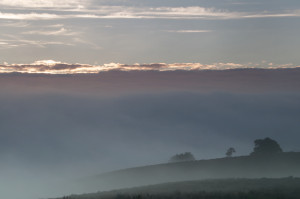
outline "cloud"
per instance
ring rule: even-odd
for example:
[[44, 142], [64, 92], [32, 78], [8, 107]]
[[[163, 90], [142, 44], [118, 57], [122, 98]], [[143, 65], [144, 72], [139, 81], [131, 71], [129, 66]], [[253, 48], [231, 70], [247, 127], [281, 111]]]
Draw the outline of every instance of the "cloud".
[[2, 27], [15, 27], [20, 28], [20, 27], [22, 28], [30, 26], [30, 24], [26, 22], [20, 21], [21, 22], [17, 22], [13, 21], [14, 22], [2, 22], [0, 25]]
[[0, 3], [0, 5], [4, 6], [17, 7], [39, 8], [48, 7], [46, 8], [57, 7], [83, 7], [89, 3], [91, 1], [87, 0], [68, 0], [66, 1], [56, 0], [15, 0], [1, 0]]
[[23, 32], [22, 34], [39, 35], [45, 35], [50, 36], [48, 35], [61, 36], [68, 36], [75, 35], [79, 34], [77, 32], [73, 32], [63, 27], [59, 28], [61, 29], [55, 30], [39, 30]]
[[232, 18], [236, 15], [235, 13], [219, 10], [212, 8], [206, 8], [197, 6], [189, 7], [155, 7], [157, 8], [149, 7], [131, 7], [113, 6], [108, 7], [101, 8], [102, 16], [98, 15], [99, 18], [141, 18], [139, 19], [146, 18], [150, 19], [153, 18], [178, 19], [182, 18], [183, 19], [191, 19], [196, 18], [194, 19], [217, 18]]
[[[29, 46], [35, 46], [40, 48], [44, 48], [49, 45], [65, 45], [69, 46], [73, 45], [73, 44], [65, 42], [55, 41], [48, 41], [38, 40], [20, 39], [0, 39], [0, 49], [6, 49], [19, 47], [31, 45]], [[7, 68], [9, 68], [8, 66]]]
[[163, 7], [152, 9], [154, 15], [156, 14], [162, 16], [166, 16], [171, 18], [174, 17], [176, 18], [182, 16], [182, 17], [193, 18], [193, 17], [198, 18], [212, 17], [213, 18], [230, 18], [235, 17], [236, 13], [232, 12], [224, 11], [212, 8], [207, 8], [195, 6], [191, 6], [193, 7]]
[[[76, 9], [65, 9], [64, 6], [59, 6], [55, 7], [53, 3], [48, 3], [51, 1], [45, 1], [42, 5], [53, 5], [46, 9], [40, 8], [40, 12], [33, 12], [29, 9], [27, 13], [25, 12], [20, 13], [16, 12], [0, 12], [0, 19], [21, 20], [46, 20], [63, 19], [78, 18], [111, 19], [204, 19], [219, 20], [232, 19], [255, 18], [287, 17], [300, 17], [300, 10], [289, 10], [278, 12], [249, 12], [236, 12], [225, 10], [197, 6], [183, 7], [140, 7], [118, 6], [107, 6], [91, 7]], [[32, 5], [37, 7], [41, 7], [39, 3]], [[14, 5], [22, 1], [20, 1], [10, 3]], [[76, 3], [68, 3], [71, 5]]]
[[[117, 70], [122, 71], [170, 71], [183, 70], [187, 71], [208, 70], [225, 70], [230, 69], [253, 68], [266, 68], [270, 69], [283, 68], [293, 68], [298, 67], [291, 64], [283, 64], [279, 65], [267, 63], [256, 64], [252, 63], [245, 64], [231, 63], [215, 63], [211, 64], [191, 63], [172, 63], [174, 64], [161, 63], [139, 64], [140, 63], [133, 64], [129, 64], [111, 63], [102, 65], [76, 64], [65, 63], [57, 61], [51, 60], [40, 60], [42, 61], [37, 61], [31, 64], [6, 64], [0, 65], [0, 73], [10, 73], [14, 72], [25, 73], [67, 74], [91, 73], [97, 73], [101, 72]], [[31, 43], [35, 45], [39, 45], [60, 44], [60, 43], [41, 43]], [[7, 45], [6, 41], [1, 41], [3, 45]], [[32, 41], [24, 41], [30, 43], [34, 41]]]
[[[93, 47], [97, 46], [96, 45], [81, 38], [80, 37], [81, 32], [75, 32], [68, 28], [66, 28], [61, 24], [56, 24], [52, 25], [44, 26], [41, 28], [34, 28], [36, 29], [20, 32], [20, 35], [16, 34], [4, 34], [0, 35], [0, 49], [7, 49], [21, 47], [32, 46], [30, 47], [44, 48], [50, 45], [73, 46], [80, 44], [88, 45]], [[45, 37], [40, 38], [36, 38], [30, 35], [41, 35]], [[52, 36], [68, 36], [63, 39], [54, 37]], [[51, 36], [53, 37], [46, 37]]]
[[267, 11], [260, 13], [253, 13], [241, 16], [243, 18], [272, 18], [289, 17], [300, 17], [300, 10], [296, 9], [298, 10], [288, 10], [280, 13], [272, 12], [267, 12]]
[[0, 19], [20, 20], [48, 20], [59, 19], [63, 17], [61, 16], [56, 14], [42, 13], [33, 13], [35, 12], [29, 13], [23, 13], [25, 14], [17, 13], [8, 13], [0, 12]]
[[205, 33], [212, 32], [212, 30], [169, 30], [167, 32], [183, 33]]

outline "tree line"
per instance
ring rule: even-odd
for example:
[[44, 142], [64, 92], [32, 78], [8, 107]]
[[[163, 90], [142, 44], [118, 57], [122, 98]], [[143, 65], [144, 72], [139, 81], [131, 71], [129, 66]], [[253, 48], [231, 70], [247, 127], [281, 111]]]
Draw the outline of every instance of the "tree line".
[[[252, 156], [267, 156], [275, 154], [282, 153], [283, 151], [281, 147], [278, 143], [278, 142], [268, 137], [267, 137], [263, 139], [258, 139], [254, 140], [254, 146], [253, 151], [249, 154]], [[169, 161], [170, 163], [177, 162], [188, 161], [192, 161], [196, 160], [194, 156], [191, 152], [187, 152], [183, 153], [177, 154], [171, 157]], [[228, 158], [232, 157], [235, 152], [236, 154], [236, 149], [233, 147], [229, 147], [231, 148], [228, 148], [225, 154]]]

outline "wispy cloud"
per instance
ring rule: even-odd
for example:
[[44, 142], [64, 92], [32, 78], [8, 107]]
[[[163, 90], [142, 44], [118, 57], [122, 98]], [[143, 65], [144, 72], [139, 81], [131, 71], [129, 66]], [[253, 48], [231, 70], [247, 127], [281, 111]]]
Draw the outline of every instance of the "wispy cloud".
[[272, 18], [289, 17], [300, 17], [300, 10], [287, 10], [289, 11], [281, 12], [282, 13], [270, 12], [255, 13], [251, 13], [244, 15], [242, 15], [241, 18]]
[[4, 22], [0, 23], [0, 27], [13, 27], [22, 28], [30, 26], [30, 23], [22, 21], [18, 22], [15, 21], [11, 22]]
[[9, 73], [13, 72], [26, 73], [34, 73], [57, 74], [69, 74], [92, 73], [96, 73], [115, 70], [124, 71], [169, 71], [184, 70], [188, 71], [207, 70], [225, 70], [230, 69], [253, 68], [266, 68], [270, 69], [283, 68], [291, 68], [298, 67], [291, 64], [278, 65], [271, 63], [252, 64], [254, 63], [243, 64], [231, 63], [215, 63], [211, 64], [191, 63], [175, 63], [171, 64], [163, 63], [139, 64], [135, 64], [127, 65], [129, 64], [111, 63], [102, 65], [98, 65], [80, 64], [79, 63], [73, 64], [67, 63], [51, 60], [40, 60], [42, 61], [37, 61], [31, 64], [12, 64], [10, 65], [6, 63], [0, 66], [0, 73]]
[[0, 12], [0, 19], [18, 20], [44, 20], [59, 19], [63, 18], [63, 16], [55, 14], [43, 13], [33, 13], [35, 12], [29, 13], [8, 13]]
[[[30, 46], [33, 47], [44, 48], [50, 45], [75, 46], [78, 45], [90, 46], [94, 48], [99, 48], [98, 45], [91, 42], [82, 36], [82, 32], [78, 31], [73, 31], [71, 26], [66, 27], [64, 24], [47, 24], [45, 25], [31, 25], [27, 27], [22, 28], [22, 31], [18, 30], [17, 34], [0, 34], [0, 49], [6, 49], [22, 47]], [[20, 22], [15, 22], [16, 25]]]
[[205, 33], [212, 32], [212, 30], [168, 30], [167, 32], [182, 33]]
[[42, 48], [44, 48], [49, 45], [69, 45], [67, 46], [73, 45], [73, 44], [65, 42], [55, 41], [37, 40], [21, 39], [0, 39], [0, 49], [6, 49], [19, 47], [26, 46], [34, 46]]
[[84, 7], [89, 4], [90, 0], [69, 0], [65, 1], [57, 0], [1, 0], [0, 3], [0, 5], [4, 6], [17, 7], [37, 8], [41, 8], [46, 7], [50, 8], [53, 7]]
[[300, 17], [300, 10], [291, 10], [279, 12], [275, 13], [275, 12], [250, 13], [244, 12], [234, 12], [226, 10], [222, 10], [213, 8], [208, 8], [196, 6], [188, 7], [137, 7], [115, 6], [101, 6], [103, 7], [90, 8], [86, 8], [70, 10], [66, 10], [62, 7], [56, 8], [54, 10], [48, 9], [41, 9], [40, 12], [26, 12], [19, 13], [13, 12], [0, 12], [0, 19], [21, 20], [50, 20], [59, 19], [78, 18], [113, 19], [216, 19], [223, 19], [221, 20], [230, 19], [257, 18], [286, 17]]
[[39, 35], [44, 35], [51, 36], [49, 35], [60, 36], [67, 36], [76, 35], [80, 33], [74, 32], [73, 32], [63, 27], [59, 28], [61, 29], [55, 30], [38, 30], [23, 32], [22, 34]]

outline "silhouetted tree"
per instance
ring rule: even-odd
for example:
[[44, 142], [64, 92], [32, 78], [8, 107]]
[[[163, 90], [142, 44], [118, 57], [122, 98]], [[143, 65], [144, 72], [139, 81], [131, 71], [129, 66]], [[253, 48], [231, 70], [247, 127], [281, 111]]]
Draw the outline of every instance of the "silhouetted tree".
[[280, 146], [276, 141], [271, 139], [267, 137], [268, 138], [262, 139], [258, 139], [254, 141], [255, 146], [253, 152], [252, 151], [251, 155], [269, 155], [283, 152]]
[[195, 160], [195, 159], [192, 153], [190, 152], [184, 152], [186, 153], [178, 154], [175, 155], [170, 158], [169, 162], [176, 162], [187, 161], [191, 161]]
[[227, 150], [226, 155], [228, 157], [232, 157], [232, 154], [236, 152], [236, 150], [232, 147], [231, 147]]

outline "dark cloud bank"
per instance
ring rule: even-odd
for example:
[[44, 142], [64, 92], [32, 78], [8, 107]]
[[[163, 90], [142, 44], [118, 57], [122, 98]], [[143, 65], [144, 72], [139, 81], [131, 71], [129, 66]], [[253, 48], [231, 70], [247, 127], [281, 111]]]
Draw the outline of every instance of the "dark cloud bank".
[[223, 157], [228, 147], [235, 147], [239, 156], [251, 153], [253, 139], [269, 136], [277, 140], [285, 151], [300, 151], [299, 145], [300, 95], [300, 69], [267, 70], [249, 69], [247, 70], [210, 71], [192, 72], [181, 71], [169, 72], [123, 72], [117, 71], [91, 75], [42, 75], [2, 74], [0, 80], [0, 146], [1, 166], [0, 174], [4, 177], [0, 179], [1, 195], [6, 198], [37, 198], [55, 195], [41, 185], [60, 180], [70, 179], [121, 168], [166, 162], [172, 154], [188, 151], [193, 152], [197, 159]]

